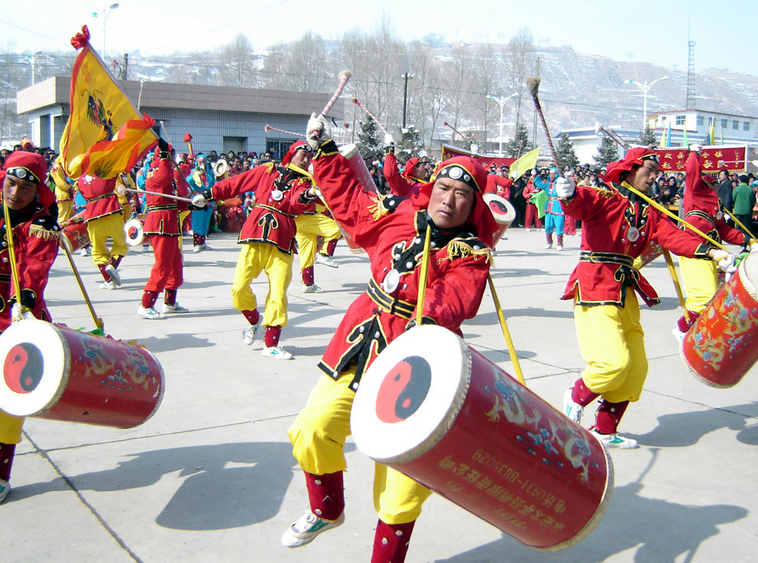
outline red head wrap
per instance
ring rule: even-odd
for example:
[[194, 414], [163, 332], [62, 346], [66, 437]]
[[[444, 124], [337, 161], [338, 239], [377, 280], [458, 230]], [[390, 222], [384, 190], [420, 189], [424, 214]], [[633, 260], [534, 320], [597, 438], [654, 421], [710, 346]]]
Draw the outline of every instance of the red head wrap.
[[427, 208], [434, 184], [439, 177], [448, 178], [463, 182], [474, 190], [474, 205], [470, 216], [466, 224], [474, 228], [480, 240], [492, 249], [493, 244], [493, 235], [498, 230], [498, 226], [482, 197], [482, 190], [486, 185], [486, 178], [487, 174], [483, 167], [473, 158], [466, 156], [456, 156], [439, 164], [429, 183], [423, 186], [416, 201], [416, 205], [423, 208]]
[[621, 182], [620, 176], [622, 172], [630, 172], [636, 166], [641, 166], [645, 160], [652, 160], [658, 163], [658, 158], [656, 153], [651, 149], [644, 147], [638, 147], [629, 150], [621, 160], [608, 164], [606, 174], [601, 178], [607, 182]]
[[45, 183], [47, 172], [47, 162], [44, 157], [36, 153], [21, 151], [17, 151], [10, 154], [5, 161], [5, 167], [2, 181], [4, 181], [5, 175], [11, 175], [22, 180], [26, 180], [38, 185], [37, 199], [39, 203], [47, 208], [55, 202], [55, 195]]
[[287, 152], [282, 159], [282, 165], [287, 166], [285, 165], [289, 164], [292, 158], [295, 154], [297, 150], [303, 148], [309, 152], [313, 152], [311, 148], [305, 141], [299, 140], [292, 144], [289, 148]]
[[405, 163], [403, 171], [401, 175], [406, 178], [410, 178], [413, 173], [415, 168], [419, 162], [419, 158], [411, 158]]

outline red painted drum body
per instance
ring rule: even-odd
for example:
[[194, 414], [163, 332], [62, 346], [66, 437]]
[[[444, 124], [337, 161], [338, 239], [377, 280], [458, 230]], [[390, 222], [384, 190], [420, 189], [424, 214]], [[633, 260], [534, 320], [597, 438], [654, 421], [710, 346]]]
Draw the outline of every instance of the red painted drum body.
[[649, 264], [659, 257], [663, 255], [664, 250], [658, 243], [650, 243], [645, 249], [634, 261], [634, 266], [636, 269], [640, 269]]
[[90, 240], [86, 224], [84, 221], [84, 212], [81, 212], [72, 218], [65, 227], [62, 228], [62, 231], [65, 236], [65, 240], [61, 240], [62, 245], [68, 242], [67, 246], [70, 252], [76, 252], [90, 245]]
[[351, 144], [344, 145], [339, 148], [340, 154], [347, 159], [349, 167], [361, 185], [364, 191], [368, 193], [376, 193], [376, 186], [363, 158], [360, 153], [356, 145], [351, 143]]
[[516, 213], [515, 209], [508, 200], [496, 194], [488, 193], [483, 195], [484, 200], [491, 212], [498, 226], [498, 230], [494, 232], [493, 240], [495, 245], [501, 239], [505, 232], [516, 217]]
[[352, 408], [351, 427], [356, 445], [373, 460], [391, 466], [529, 546], [540, 549], [557, 550], [575, 544], [588, 535], [601, 518], [611, 497], [613, 482], [612, 462], [599, 441], [588, 431], [568, 419], [481, 354], [469, 348], [461, 338], [442, 327], [428, 326], [415, 327], [392, 342], [377, 358], [362, 379]]
[[758, 281], [758, 256], [752, 252], [742, 261], [730, 280], [722, 285], [714, 297], [684, 337], [681, 349], [682, 358], [692, 373], [702, 381], [711, 386], [724, 388], [736, 385], [758, 360], [758, 292], [756, 288]]
[[131, 428], [142, 424], [152, 416], [160, 404], [164, 391], [164, 375], [160, 365], [150, 352], [139, 347], [108, 338], [93, 335], [38, 320], [23, 320], [13, 324], [0, 337], [0, 360], [3, 364], [3, 376], [0, 380], [0, 409], [14, 416], [28, 416], [122, 428]]

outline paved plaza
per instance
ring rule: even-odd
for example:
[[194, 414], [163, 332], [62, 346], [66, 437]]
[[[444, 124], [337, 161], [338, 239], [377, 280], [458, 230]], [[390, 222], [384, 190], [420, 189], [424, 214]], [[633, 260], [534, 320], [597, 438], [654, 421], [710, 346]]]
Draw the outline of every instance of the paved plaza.
[[[321, 373], [316, 365], [349, 303], [366, 288], [370, 269], [365, 255], [352, 254], [341, 241], [336, 254], [339, 270], [316, 265], [316, 281], [326, 292], [303, 295], [297, 272], [289, 289], [289, 325], [283, 330], [281, 345], [296, 356], [294, 361], [262, 359], [260, 342], [246, 348], [241, 337], [247, 321], [231, 306], [231, 282], [239, 250], [235, 235], [220, 233], [207, 240], [215, 250], [193, 254], [190, 237], [184, 237], [185, 279], [177, 298], [191, 313], [148, 322], [135, 314], [154, 257], [151, 252], [131, 252], [121, 264], [123, 287], [114, 291], [100, 289], [101, 276], [89, 257], [74, 257], [106, 332], [120, 340], [135, 340], [156, 355], [165, 370], [166, 394], [156, 415], [138, 428], [124, 430], [29, 418], [17, 453], [10, 496], [0, 508], [1, 563], [59, 562], [156, 563], [300, 563], [369, 562], [376, 518], [372, 501], [373, 462], [347, 442], [346, 523], [300, 549], [285, 549], [279, 541], [282, 532], [305, 509], [307, 498], [303, 476], [292, 456], [286, 432]], [[585, 541], [560, 552], [534, 551], [439, 496], [430, 498], [417, 524], [407, 559], [408, 563], [593, 563], [756, 562], [758, 550], [758, 368], [753, 368], [739, 385], [725, 390], [708, 387], [687, 373], [671, 331], [680, 312], [666, 265], [661, 258], [642, 271], [662, 296], [662, 304], [642, 311], [650, 368], [643, 398], [628, 409], [620, 430], [641, 443], [639, 450], [612, 450], [616, 484], [607, 514]], [[579, 237], [566, 237], [565, 251], [544, 250], [544, 232], [511, 229], [497, 247], [492, 274], [529, 389], [560, 409], [563, 394], [584, 367], [576, 340], [571, 303], [558, 299], [579, 256]], [[73, 327], [94, 328], [65, 256], [59, 255], [46, 294], [54, 321]], [[468, 343], [511, 374], [515, 374], [488, 290], [478, 316], [461, 327]], [[252, 284], [260, 303], [266, 298], [266, 280], [263, 276]]]

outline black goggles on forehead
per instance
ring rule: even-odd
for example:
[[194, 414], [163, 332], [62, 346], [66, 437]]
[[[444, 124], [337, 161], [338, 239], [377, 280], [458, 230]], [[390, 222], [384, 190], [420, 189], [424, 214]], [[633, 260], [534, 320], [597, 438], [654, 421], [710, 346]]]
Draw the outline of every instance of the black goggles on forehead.
[[6, 170], [6, 174], [14, 177], [19, 179], [29, 181], [36, 184], [40, 184], [41, 182], [39, 178], [32, 172], [28, 168], [22, 167], [13, 167]]

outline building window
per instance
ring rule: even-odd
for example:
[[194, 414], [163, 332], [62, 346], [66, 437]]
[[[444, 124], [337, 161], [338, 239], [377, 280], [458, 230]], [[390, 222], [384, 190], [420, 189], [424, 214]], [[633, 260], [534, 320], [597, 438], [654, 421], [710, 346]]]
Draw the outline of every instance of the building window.
[[677, 115], [675, 119], [676, 119], [675, 124], [678, 125], [685, 125], [685, 116], [683, 115]]
[[734, 130], [738, 130], [739, 128], [739, 123], [737, 120], [733, 120], [732, 123], [732, 129]]
[[715, 121], [715, 118], [713, 117], [709, 117], [708, 120], [708, 124], [709, 126], [714, 125]]
[[720, 124], [722, 129], [726, 129], [728, 126], [728, 120], [726, 119], [721, 119]]
[[750, 131], [750, 122], [743, 122], [743, 131]]
[[704, 124], [704, 116], [699, 116], [701, 115], [697, 116], [697, 126], [703, 126]]
[[661, 120], [662, 122], [666, 122], [667, 120], [667, 116], [662, 116]]

